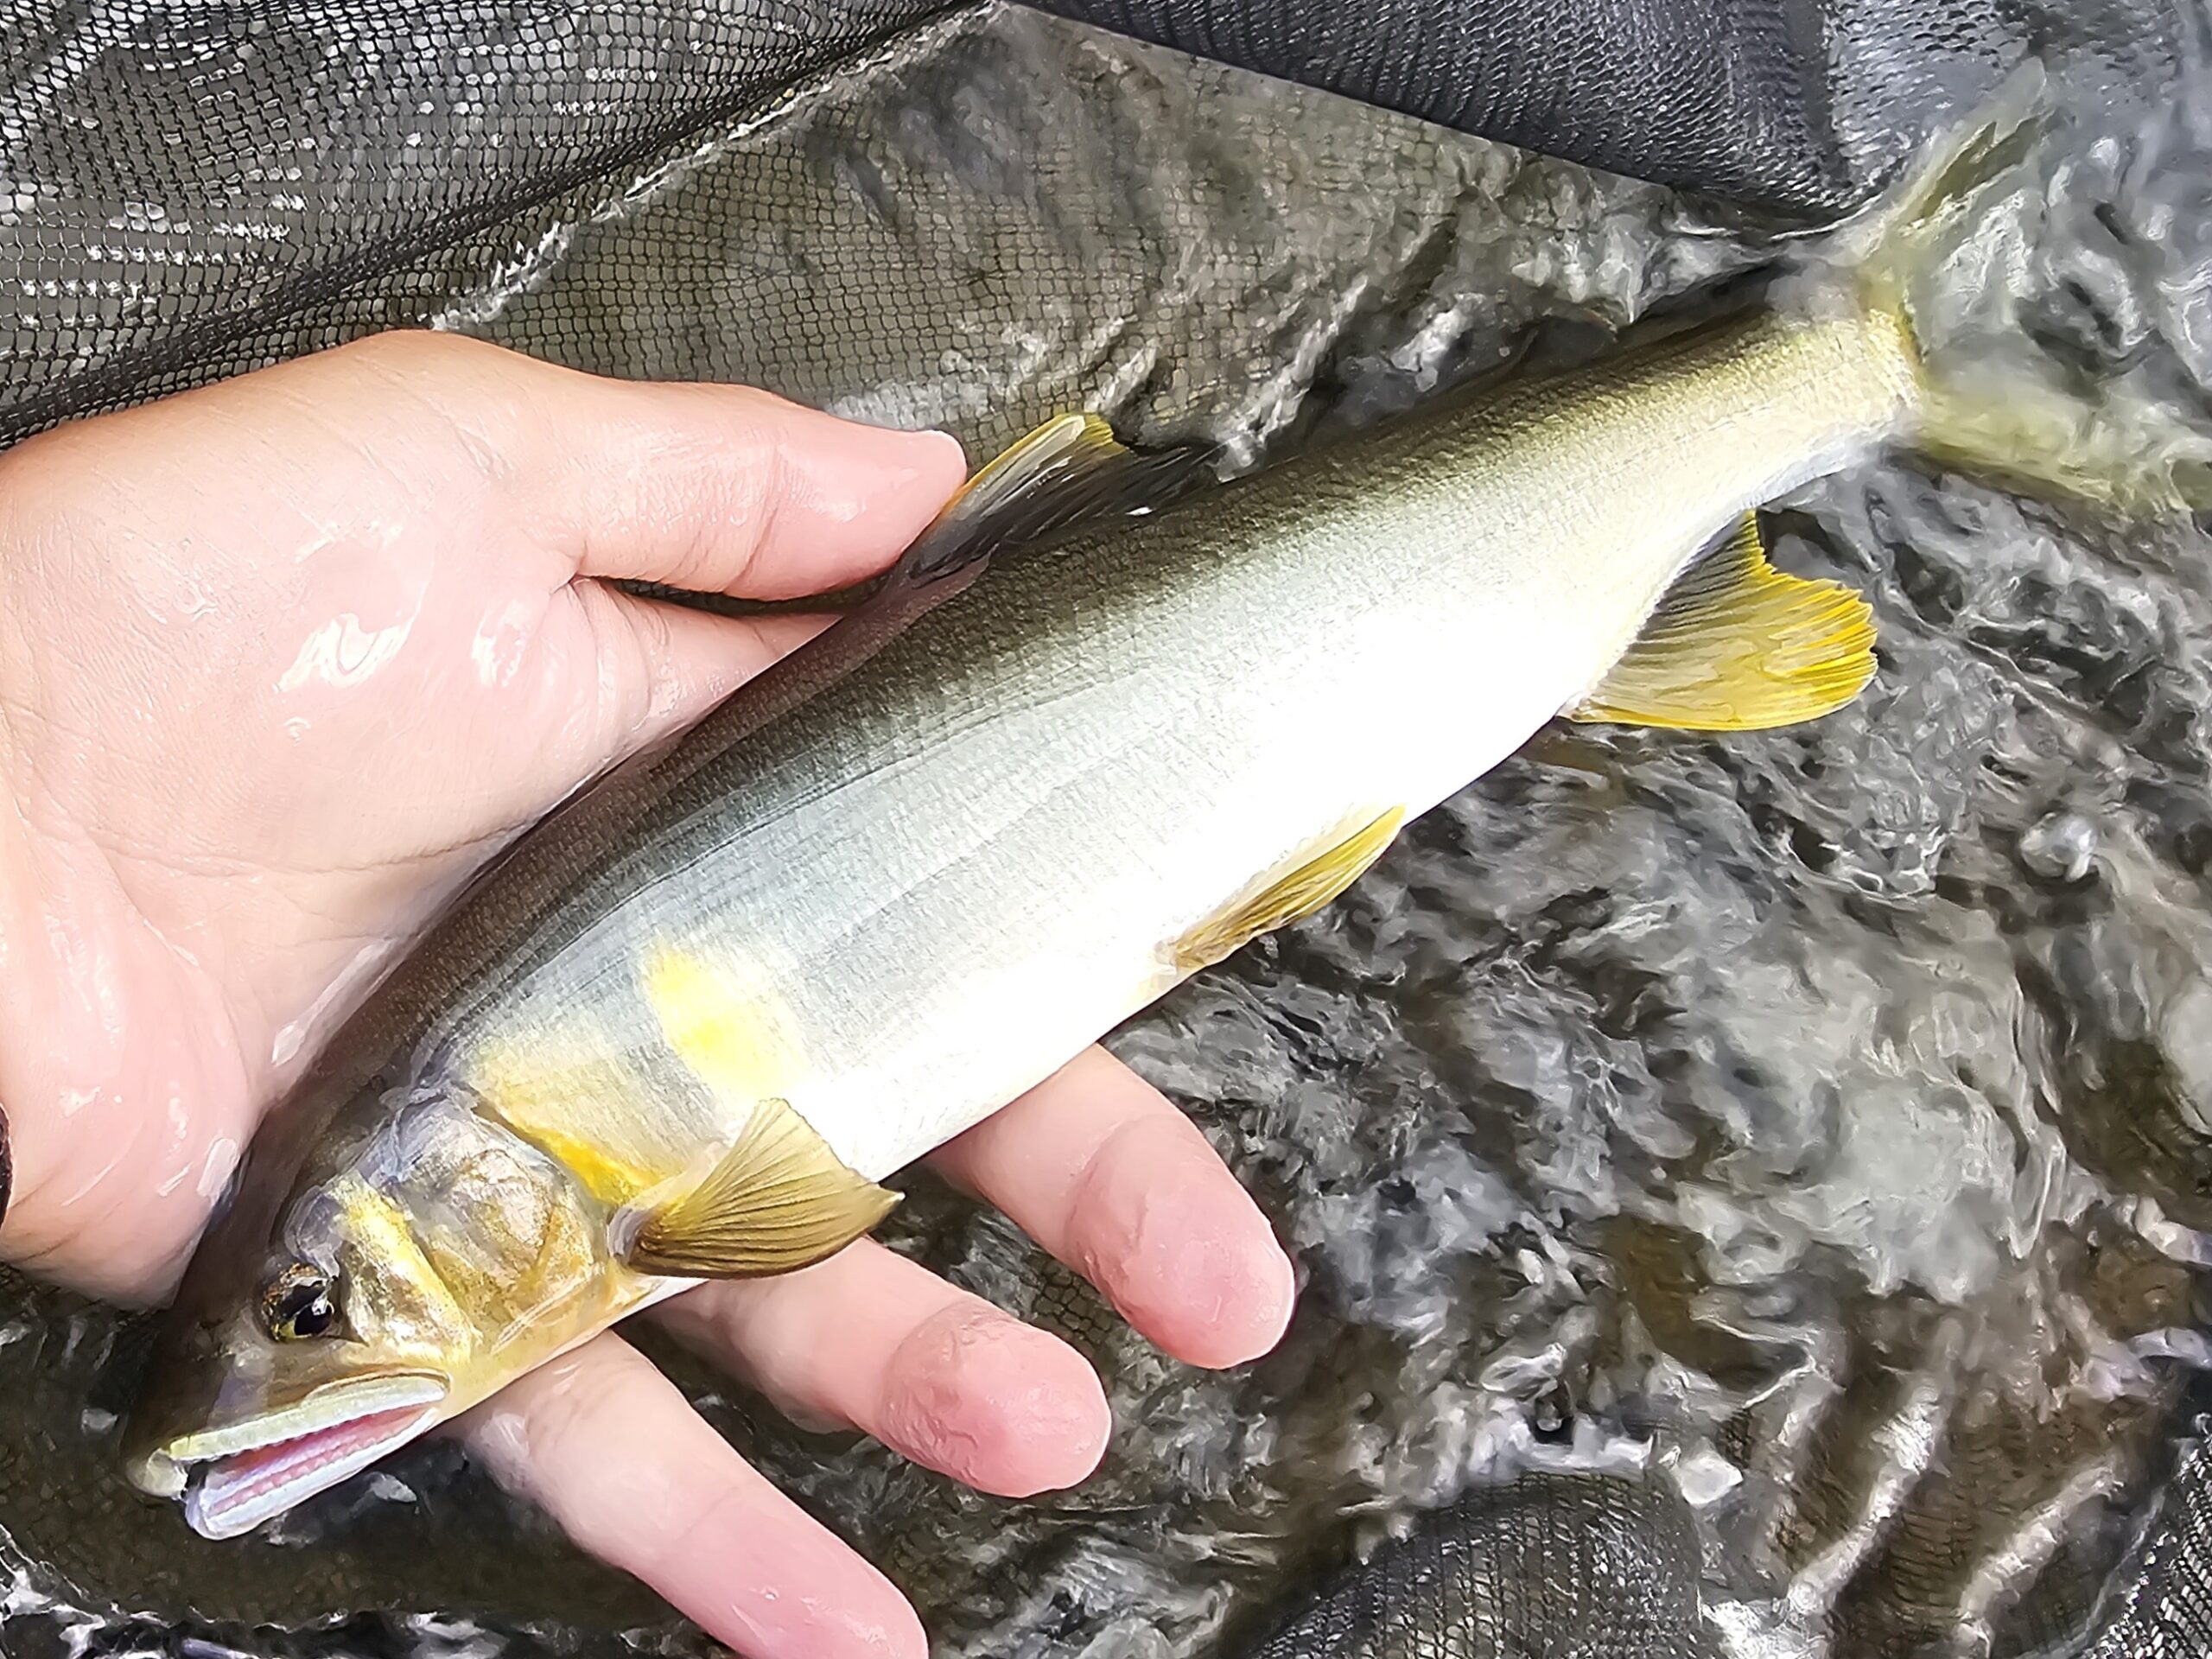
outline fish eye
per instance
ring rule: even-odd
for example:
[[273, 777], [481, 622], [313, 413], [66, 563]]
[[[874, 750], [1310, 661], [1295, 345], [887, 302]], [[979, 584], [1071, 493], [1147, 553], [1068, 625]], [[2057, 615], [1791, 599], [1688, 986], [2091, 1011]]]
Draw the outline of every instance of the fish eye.
[[331, 1275], [310, 1263], [293, 1263], [282, 1269], [264, 1288], [262, 1306], [264, 1325], [270, 1335], [280, 1341], [308, 1339], [327, 1334], [337, 1324], [337, 1313], [332, 1295], [334, 1282]]

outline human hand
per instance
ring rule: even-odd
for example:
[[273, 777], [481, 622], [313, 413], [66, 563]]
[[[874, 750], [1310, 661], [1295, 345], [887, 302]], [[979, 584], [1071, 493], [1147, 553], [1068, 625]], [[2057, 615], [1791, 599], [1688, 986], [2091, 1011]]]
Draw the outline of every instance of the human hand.
[[[54, 431], [0, 456], [0, 1094], [16, 1164], [0, 1256], [112, 1298], [165, 1294], [256, 1122], [367, 978], [486, 857], [582, 781], [709, 706], [823, 624], [803, 615], [732, 619], [639, 600], [605, 585], [623, 577], [775, 599], [841, 587], [882, 567], [924, 525], [962, 475], [957, 444], [848, 423], [743, 389], [602, 382], [451, 336], [398, 334]], [[543, 1503], [585, 1547], [645, 1579], [715, 1636], [758, 1658], [923, 1651], [919, 1624], [896, 1590], [751, 1470], [618, 1335], [609, 1332], [513, 1385], [459, 1425], [503, 1481]], [[693, 1290], [649, 1314], [809, 1421], [845, 1423], [981, 1490], [1020, 1497], [1080, 1480], [1101, 1455], [1109, 1424], [1098, 1381], [1074, 1351], [867, 1241], [802, 1274]], [[1240, 1363], [1272, 1346], [1289, 1313], [1291, 1270], [1262, 1218], [1179, 1111], [1096, 1050], [938, 1154], [939, 1170], [1002, 1208], [1166, 1351], [1198, 1364]]]

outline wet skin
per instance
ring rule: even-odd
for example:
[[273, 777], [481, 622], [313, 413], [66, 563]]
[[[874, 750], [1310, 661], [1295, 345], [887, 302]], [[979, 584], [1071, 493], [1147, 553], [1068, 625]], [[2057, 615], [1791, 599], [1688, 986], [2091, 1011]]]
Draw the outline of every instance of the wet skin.
[[[137, 1301], [167, 1293], [254, 1123], [373, 971], [488, 855], [586, 777], [704, 709], [821, 625], [804, 616], [732, 620], [652, 604], [604, 585], [624, 577], [776, 599], [842, 587], [887, 563], [959, 481], [957, 445], [845, 423], [743, 389], [605, 383], [447, 336], [393, 335], [58, 430], [0, 455], [0, 1088], [16, 1164], [0, 1256], [103, 1295]], [[920, 1627], [894, 1588], [756, 1475], [618, 1335], [608, 1333], [512, 1386], [459, 1425], [503, 1482], [543, 1504], [583, 1545], [645, 1580], [715, 1635], [760, 1657], [923, 1651]], [[801, 1274], [690, 1292], [651, 1315], [809, 1423], [849, 1425], [979, 1489], [1015, 1497], [1075, 1483], [1095, 1467], [1110, 1426], [1097, 1379], [1071, 1350], [867, 1242]], [[1148, 1338], [1191, 1363], [1232, 1365], [1271, 1347], [1288, 1316], [1292, 1272], [1268, 1226], [1187, 1119], [1133, 1073], [1094, 1050], [932, 1160], [1096, 1282]]]

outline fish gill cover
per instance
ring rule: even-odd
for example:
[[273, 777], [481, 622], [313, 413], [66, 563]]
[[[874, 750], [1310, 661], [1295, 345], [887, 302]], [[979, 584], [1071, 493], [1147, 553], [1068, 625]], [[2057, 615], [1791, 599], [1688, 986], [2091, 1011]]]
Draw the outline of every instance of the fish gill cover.
[[[1249, 1373], [1202, 1376], [1165, 1362], [1000, 1222], [921, 1182], [895, 1236], [960, 1281], [1077, 1341], [1105, 1373], [1121, 1433], [1104, 1472], [1072, 1493], [1014, 1506], [956, 1490], [867, 1444], [810, 1437], [685, 1372], [717, 1421], [913, 1594], [946, 1653], [1153, 1655], [1244, 1651], [1291, 1605], [1269, 1652], [2194, 1656], [2212, 1643], [2200, 1375], [2212, 1105], [2212, 608], [2202, 533], [2117, 534], [1947, 473], [1884, 464], [1811, 488], [1776, 518], [1783, 561], [1847, 577], [1875, 601], [1886, 671], [1859, 704], [1812, 729], [1726, 741], [1559, 729], [1415, 827], [1341, 906], [1187, 985], [1114, 1045], [1191, 1109], [1281, 1224], [1307, 1278], [1292, 1338]], [[1245, 461], [1410, 404], [1523, 351], [1556, 360], [1771, 259], [1779, 223], [1841, 207], [2028, 50], [2050, 60], [2075, 111], [2008, 179], [1959, 262], [1953, 333], [2101, 397], [2133, 431], [2197, 431], [2212, 376], [2212, 120], [2196, 57], [2201, 0], [2075, 7], [1722, 4], [1611, 11], [1601, 29], [1516, 4], [1385, 6], [1369, 36], [1332, 35], [1326, 8], [1099, 3], [1101, 22], [1479, 130], [1477, 137], [1007, 6], [471, 3], [121, 6], [10, 2], [0, 38], [0, 440], [395, 324], [430, 322], [603, 372], [747, 380], [866, 419], [948, 425], [983, 454], [1061, 406], [1096, 407], [1135, 436], [1208, 435]], [[211, 1545], [121, 1486], [112, 1437], [139, 1327], [11, 1280], [0, 1331], [0, 1526], [8, 1652], [696, 1652], [702, 1638], [428, 1445], [241, 1543]], [[1420, 1516], [1416, 1540], [1303, 1613], [1295, 1587]]]

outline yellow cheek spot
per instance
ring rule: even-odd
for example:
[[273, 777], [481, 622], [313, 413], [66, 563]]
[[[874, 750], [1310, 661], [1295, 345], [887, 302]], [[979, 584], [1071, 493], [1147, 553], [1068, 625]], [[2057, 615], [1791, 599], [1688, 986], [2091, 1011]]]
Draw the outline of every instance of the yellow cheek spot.
[[424, 1251], [445, 1286], [468, 1311], [479, 1332], [497, 1332], [493, 1345], [505, 1345], [517, 1329], [553, 1316], [587, 1289], [604, 1265], [572, 1187], [533, 1178], [511, 1154], [480, 1154], [455, 1172], [447, 1195], [454, 1213], [467, 1218], [460, 1227], [431, 1227], [423, 1240]]
[[474, 1324], [419, 1246], [404, 1214], [381, 1192], [359, 1177], [348, 1175], [329, 1189], [343, 1216], [341, 1267], [346, 1275], [345, 1306], [357, 1337], [391, 1346], [433, 1348], [448, 1352], [471, 1344]]
[[1173, 943], [1171, 957], [1179, 974], [1186, 975], [1221, 961], [1258, 936], [1314, 914], [1339, 896], [1382, 855], [1405, 820], [1403, 808], [1392, 808], [1347, 834], [1339, 834], [1255, 881], [1252, 887]]
[[724, 1101], [747, 1103], [788, 1096], [800, 1073], [798, 1049], [766, 996], [747, 986], [728, 968], [672, 948], [658, 950], [645, 963], [641, 982], [669, 1047], [702, 1083]]

